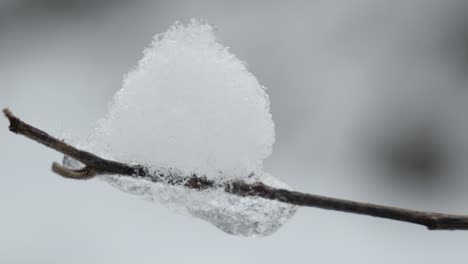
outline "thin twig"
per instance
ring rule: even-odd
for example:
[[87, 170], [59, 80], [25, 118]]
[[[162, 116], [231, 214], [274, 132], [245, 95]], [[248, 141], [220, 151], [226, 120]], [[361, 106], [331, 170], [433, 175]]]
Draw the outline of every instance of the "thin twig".
[[252, 183], [247, 183], [243, 181], [232, 181], [224, 183], [216, 183], [202, 176], [194, 175], [184, 177], [168, 170], [153, 171], [143, 165], [133, 165], [105, 159], [89, 152], [78, 149], [20, 120], [8, 109], [4, 109], [3, 112], [10, 122], [9, 130], [13, 132], [27, 137], [74, 159], [85, 165], [80, 169], [68, 168], [57, 163], [53, 163], [52, 170], [63, 177], [75, 179], [89, 179], [101, 174], [113, 174], [159, 182], [166, 184], [183, 186], [201, 191], [210, 188], [222, 188], [228, 193], [244, 197], [249, 196], [273, 200], [300, 206], [306, 206], [371, 216], [417, 224], [425, 226], [431, 230], [468, 230], [468, 216], [437, 213], [413, 210], [334, 198], [275, 188], [266, 185], [260, 182]]

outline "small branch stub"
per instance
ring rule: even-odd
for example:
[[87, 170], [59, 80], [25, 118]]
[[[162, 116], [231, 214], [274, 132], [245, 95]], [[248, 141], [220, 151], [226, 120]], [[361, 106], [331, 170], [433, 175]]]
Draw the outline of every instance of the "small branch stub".
[[68, 178], [82, 180], [90, 179], [97, 175], [97, 173], [91, 168], [87, 166], [84, 167], [80, 169], [71, 169], [64, 166], [56, 162], [53, 162], [52, 167], [52, 171], [61, 176]]

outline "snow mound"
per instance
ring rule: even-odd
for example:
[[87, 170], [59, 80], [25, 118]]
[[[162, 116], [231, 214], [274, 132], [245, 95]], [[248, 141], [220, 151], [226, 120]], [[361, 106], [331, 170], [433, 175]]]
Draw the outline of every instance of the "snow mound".
[[[269, 100], [264, 88], [247, 69], [245, 65], [215, 39], [212, 26], [204, 22], [193, 20], [187, 26], [177, 22], [165, 33], [155, 36], [150, 47], [144, 50], [144, 55], [135, 68], [124, 79], [123, 86], [115, 95], [107, 116], [98, 122], [97, 127], [88, 140], [86, 148], [105, 157], [128, 163], [137, 162], [152, 168], [174, 168], [186, 175], [197, 174], [215, 181], [238, 179], [261, 180], [273, 186], [286, 187], [279, 181], [263, 172], [262, 161], [271, 154], [274, 141], [274, 126], [269, 109]], [[104, 176], [105, 180], [121, 190], [142, 196], [149, 200], [161, 202], [210, 222], [228, 233], [252, 236], [270, 234], [285, 222], [294, 212], [294, 207], [275, 201], [270, 201], [258, 198], [242, 198], [227, 194], [220, 190], [197, 191], [118, 176]]]
[[128, 161], [132, 160], [159, 167], [175, 167], [179, 169], [203, 174], [210, 178], [217, 177], [221, 171], [225, 177], [247, 177], [250, 173], [262, 172], [262, 161], [271, 154], [274, 137], [274, 127], [269, 109], [269, 101], [264, 89], [247, 69], [245, 65], [215, 40], [212, 25], [194, 21], [187, 26], [177, 23], [163, 35], [156, 35], [151, 46], [144, 51], [144, 55], [137, 67], [126, 76], [123, 87], [116, 95], [106, 118], [101, 121], [93, 141], [101, 148], [111, 147], [116, 159]]

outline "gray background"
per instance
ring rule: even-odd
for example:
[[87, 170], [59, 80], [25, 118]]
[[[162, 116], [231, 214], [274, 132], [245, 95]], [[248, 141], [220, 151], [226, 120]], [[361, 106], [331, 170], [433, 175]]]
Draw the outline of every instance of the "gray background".
[[[105, 114], [107, 105], [114, 92], [120, 88], [122, 76], [140, 60], [142, 50], [156, 33], [163, 32], [176, 20], [188, 21], [192, 17], [205, 18], [217, 27], [217, 38], [247, 63], [249, 68], [268, 89], [277, 136], [273, 154], [266, 162], [266, 169], [298, 190], [337, 197], [412, 208], [457, 213], [468, 213], [468, 121], [468, 92], [466, 76], [468, 68], [468, 1], [424, 0], [375, 1], [369, 0], [347, 1], [120, 1], [0, 0], [0, 107], [9, 106], [19, 116], [54, 134], [73, 140], [85, 138], [96, 120]], [[6, 131], [7, 121], [0, 118], [0, 164], [0, 263], [391, 263], [443, 263], [466, 260], [467, 232], [430, 232], [421, 227], [402, 223], [310, 208], [301, 208], [295, 217], [275, 234], [265, 238], [231, 237], [202, 221], [174, 213], [159, 205], [148, 203], [121, 192], [99, 181], [76, 182], [58, 177], [50, 171], [50, 162], [60, 160], [62, 155]]]

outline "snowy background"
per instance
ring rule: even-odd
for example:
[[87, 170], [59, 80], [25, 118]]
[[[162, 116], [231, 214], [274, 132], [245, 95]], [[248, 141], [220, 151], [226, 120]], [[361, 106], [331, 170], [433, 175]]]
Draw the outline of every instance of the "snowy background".
[[[0, 0], [0, 107], [8, 106], [19, 116], [53, 134], [79, 139], [87, 137], [95, 121], [103, 116], [114, 93], [120, 88], [123, 76], [141, 57], [142, 48], [147, 46], [155, 33], [163, 32], [177, 20], [187, 21], [193, 17], [204, 18], [217, 27], [216, 37], [242, 60], [248, 63], [250, 71], [267, 87], [276, 128], [276, 141], [272, 155], [265, 163], [266, 170], [298, 190], [331, 196], [418, 209], [458, 213], [468, 212], [468, 135], [468, 82], [465, 76], [468, 69], [468, 1], [419, 0], [407, 1], [292, 1], [286, 2], [256, 1], [118, 1]], [[288, 223], [272, 236], [256, 239], [228, 235], [197, 219], [173, 213], [162, 206], [150, 203], [120, 192], [100, 181], [77, 182], [61, 178], [50, 171], [51, 161], [60, 161], [61, 155], [8, 132], [5, 119], [0, 130], [0, 157], [2, 168], [0, 190], [0, 263], [259, 263], [310, 262], [353, 263], [437, 263], [464, 259], [468, 232], [428, 232], [422, 227], [390, 221], [302, 207]]]

